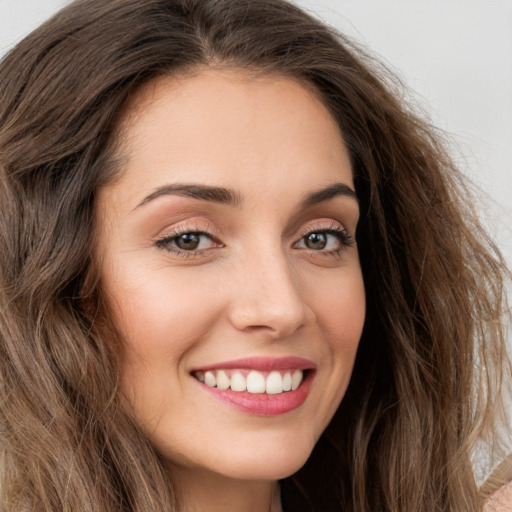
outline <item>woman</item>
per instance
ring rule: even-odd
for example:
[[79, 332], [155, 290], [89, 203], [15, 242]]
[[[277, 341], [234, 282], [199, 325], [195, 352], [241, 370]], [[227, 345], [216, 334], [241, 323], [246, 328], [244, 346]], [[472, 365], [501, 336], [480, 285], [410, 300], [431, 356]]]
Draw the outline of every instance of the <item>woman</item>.
[[282, 0], [81, 0], [70, 5], [17, 46], [2, 62], [0, 102], [1, 213], [2, 507], [6, 510], [268, 511], [308, 511], [384, 511], [481, 510], [469, 454], [476, 439], [489, 432], [503, 376], [504, 342], [502, 327], [504, 263], [464, 201], [469, 194], [436, 135], [402, 105], [390, 80], [347, 40]]

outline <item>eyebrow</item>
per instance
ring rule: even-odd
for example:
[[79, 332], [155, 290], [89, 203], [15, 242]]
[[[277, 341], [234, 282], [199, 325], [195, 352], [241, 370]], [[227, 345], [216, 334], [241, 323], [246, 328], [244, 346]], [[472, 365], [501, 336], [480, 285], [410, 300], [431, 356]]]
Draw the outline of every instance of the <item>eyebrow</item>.
[[[240, 206], [243, 202], [242, 197], [237, 191], [227, 188], [193, 184], [170, 184], [158, 188], [142, 200], [135, 209], [137, 209], [143, 206], [159, 197], [169, 195], [174, 195], [234, 206]], [[347, 197], [358, 200], [356, 192], [349, 186], [343, 183], [334, 183], [322, 189], [306, 195], [302, 201], [300, 207], [307, 208], [329, 200], [341, 195]]]
[[301, 204], [302, 208], [307, 208], [329, 200], [341, 195], [356, 200], [358, 203], [358, 198], [356, 192], [351, 187], [344, 183], [334, 183], [321, 190], [306, 195]]
[[220, 187], [216, 187], [204, 185], [188, 184], [170, 184], [158, 188], [144, 199], [137, 207], [138, 208], [143, 206], [156, 198], [167, 195], [174, 195], [207, 201], [222, 204], [237, 206], [242, 203], [242, 198], [236, 191]]

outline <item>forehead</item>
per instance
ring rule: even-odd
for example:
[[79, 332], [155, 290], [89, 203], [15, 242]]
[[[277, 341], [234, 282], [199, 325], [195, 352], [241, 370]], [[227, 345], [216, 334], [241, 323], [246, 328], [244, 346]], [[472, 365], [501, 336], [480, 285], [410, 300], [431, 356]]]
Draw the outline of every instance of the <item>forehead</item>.
[[337, 123], [311, 86], [289, 77], [277, 75], [256, 76], [243, 70], [233, 69], [205, 69], [187, 75], [158, 78], [144, 86], [127, 106], [119, 123], [119, 145], [123, 160], [121, 182], [129, 181], [137, 192], [169, 182], [182, 182], [246, 188], [257, 188], [266, 183], [288, 188], [294, 183], [299, 187], [316, 187], [340, 180], [352, 186], [352, 173], [348, 155]]

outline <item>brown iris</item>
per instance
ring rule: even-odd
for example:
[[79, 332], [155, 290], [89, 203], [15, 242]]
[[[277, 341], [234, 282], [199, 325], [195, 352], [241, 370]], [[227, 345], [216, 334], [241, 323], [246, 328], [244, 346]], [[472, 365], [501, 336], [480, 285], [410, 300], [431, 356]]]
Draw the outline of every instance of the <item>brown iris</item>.
[[320, 250], [325, 248], [327, 244], [327, 233], [311, 233], [305, 237], [305, 244], [309, 249]]
[[179, 236], [175, 238], [175, 243], [178, 248], [184, 250], [195, 250], [199, 246], [200, 242], [201, 235], [197, 233], [186, 233]]

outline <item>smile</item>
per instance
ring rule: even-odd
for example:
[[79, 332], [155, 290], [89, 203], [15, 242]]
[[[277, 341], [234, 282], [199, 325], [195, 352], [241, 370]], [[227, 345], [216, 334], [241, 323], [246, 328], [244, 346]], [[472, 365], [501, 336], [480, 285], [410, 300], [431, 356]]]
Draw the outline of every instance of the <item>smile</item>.
[[299, 408], [307, 399], [316, 370], [316, 365], [311, 361], [299, 357], [271, 358], [258, 357], [235, 360], [195, 369], [191, 373], [192, 377], [200, 384], [203, 390], [218, 400], [245, 413], [262, 416], [273, 416], [283, 414]]
[[275, 395], [291, 391], [295, 391], [300, 385], [303, 379], [304, 374], [301, 369], [264, 372], [256, 370], [232, 369], [220, 369], [203, 372], [198, 370], [194, 375], [196, 379], [210, 387], [222, 390], [226, 390], [230, 389], [235, 392], [247, 392], [252, 394], [263, 393], [270, 395]]

